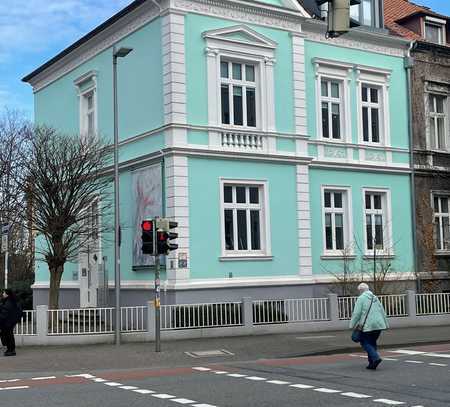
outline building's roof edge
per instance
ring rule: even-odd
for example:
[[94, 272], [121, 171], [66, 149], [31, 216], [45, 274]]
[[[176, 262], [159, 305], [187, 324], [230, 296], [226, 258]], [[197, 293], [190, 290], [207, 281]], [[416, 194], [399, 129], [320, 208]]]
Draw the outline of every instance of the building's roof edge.
[[49, 60], [29, 74], [22, 78], [22, 81], [29, 83], [29, 81], [52, 65], [79, 47], [87, 42], [98, 34], [106, 29], [111, 26], [120, 19], [146, 2], [148, 0], [134, 0], [133, 2], [105, 21], [81, 38]]

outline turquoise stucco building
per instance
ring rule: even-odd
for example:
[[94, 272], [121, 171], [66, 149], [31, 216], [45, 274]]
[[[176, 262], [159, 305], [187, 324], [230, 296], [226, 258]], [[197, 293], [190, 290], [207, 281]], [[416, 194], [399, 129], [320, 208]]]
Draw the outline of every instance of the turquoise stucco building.
[[[239, 1], [183, 0], [138, 0], [25, 78], [35, 91], [35, 120], [70, 133], [97, 133], [113, 141], [112, 64], [113, 46], [134, 48], [127, 57], [119, 60], [118, 73], [122, 247], [121, 254], [123, 305], [142, 304], [152, 296], [154, 274], [147, 259], [140, 254], [140, 221], [147, 216], [164, 215], [178, 221], [179, 249], [168, 256], [162, 277], [163, 301], [182, 303], [234, 300], [247, 296], [255, 298], [295, 298], [325, 294], [346, 262], [354, 270], [370, 270], [373, 254], [389, 262], [396, 279], [408, 279], [414, 271], [409, 156], [407, 83], [404, 62], [409, 43], [381, 32], [358, 30], [338, 39], [325, 40], [326, 24], [311, 18], [299, 2], [292, 0]], [[112, 240], [101, 236], [101, 242], [91, 254], [80, 254], [79, 262], [67, 264], [62, 281], [61, 306], [99, 306], [99, 287], [114, 283]], [[49, 278], [45, 263], [38, 261], [34, 289], [35, 304], [46, 303]]]

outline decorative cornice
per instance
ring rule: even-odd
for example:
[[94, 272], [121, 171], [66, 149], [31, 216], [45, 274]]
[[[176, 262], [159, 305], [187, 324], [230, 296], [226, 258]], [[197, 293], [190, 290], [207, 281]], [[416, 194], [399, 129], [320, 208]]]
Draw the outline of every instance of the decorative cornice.
[[160, 10], [152, 2], [147, 2], [133, 11], [75, 50], [56, 62], [51, 66], [31, 79], [30, 83], [33, 87], [33, 91], [36, 92], [47, 86], [54, 81], [65, 75], [95, 56], [100, 53], [111, 47], [120, 40], [134, 32], [159, 16]]
[[289, 11], [285, 9], [279, 9], [268, 7], [261, 7], [261, 4], [253, 5], [243, 1], [239, 3], [220, 0], [174, 0], [174, 6], [188, 12], [196, 13], [213, 16], [217, 16], [221, 18], [261, 25], [280, 28], [288, 30], [301, 32], [301, 28], [300, 21], [304, 16], [299, 12]]
[[332, 39], [325, 38], [326, 28], [326, 24], [321, 21], [310, 19], [304, 21], [302, 25], [303, 31], [305, 35], [304, 39], [323, 43], [329, 45], [333, 45], [373, 52], [391, 56], [402, 57], [406, 56], [409, 41], [385, 34], [357, 29], [352, 30], [344, 36]]

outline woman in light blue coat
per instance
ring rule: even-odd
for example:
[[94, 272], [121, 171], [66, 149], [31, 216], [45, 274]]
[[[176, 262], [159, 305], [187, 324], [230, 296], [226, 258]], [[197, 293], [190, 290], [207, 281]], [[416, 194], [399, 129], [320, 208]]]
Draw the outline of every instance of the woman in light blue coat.
[[360, 294], [356, 302], [352, 315], [350, 326], [352, 329], [359, 325], [363, 327], [361, 335], [360, 343], [363, 349], [367, 352], [369, 364], [366, 369], [375, 370], [382, 360], [377, 351], [377, 342], [382, 330], [389, 328], [385, 311], [379, 299], [369, 290], [369, 286], [365, 283], [361, 283], [358, 287]]

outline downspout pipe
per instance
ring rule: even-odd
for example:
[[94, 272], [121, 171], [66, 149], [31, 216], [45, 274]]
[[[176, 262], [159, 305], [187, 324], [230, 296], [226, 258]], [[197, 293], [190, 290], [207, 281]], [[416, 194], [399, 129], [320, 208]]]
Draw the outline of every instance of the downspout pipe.
[[410, 168], [411, 174], [410, 178], [411, 200], [411, 207], [412, 211], [411, 215], [412, 225], [413, 251], [413, 268], [416, 278], [416, 290], [419, 294], [421, 291], [421, 285], [417, 244], [417, 235], [416, 204], [415, 179], [414, 156], [413, 123], [412, 125], [412, 69], [414, 65], [414, 61], [411, 55], [412, 51], [416, 48], [416, 41], [411, 41], [405, 58], [404, 65], [407, 74], [408, 122], [409, 149], [410, 161]]

